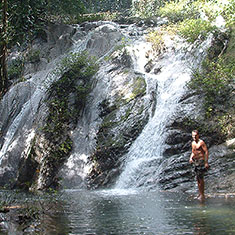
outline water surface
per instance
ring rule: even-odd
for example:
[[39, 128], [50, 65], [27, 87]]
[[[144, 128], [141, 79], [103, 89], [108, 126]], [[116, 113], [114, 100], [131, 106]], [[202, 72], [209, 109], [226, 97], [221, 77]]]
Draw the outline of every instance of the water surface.
[[235, 198], [231, 197], [227, 198], [223, 197], [207, 198], [203, 204], [194, 199], [192, 195], [182, 193], [153, 191], [155, 192], [149, 192], [126, 190], [103, 190], [97, 191], [75, 190], [65, 190], [53, 206], [53, 212], [46, 212], [41, 218], [39, 229], [35, 230], [27, 228], [23, 233], [15, 226], [1, 223], [0, 234], [54, 234], [63, 235], [98, 234], [102, 235], [107, 234], [123, 235], [130, 234], [146, 234], [150, 235], [165, 234], [235, 234]]
[[64, 206], [64, 215], [70, 229], [69, 234], [114, 234], [118, 235], [129, 234], [235, 234], [235, 198], [224, 199], [224, 197], [208, 198], [203, 204], [193, 198], [192, 196], [181, 193], [157, 192], [146, 192], [114, 190], [109, 190], [89, 192], [72, 190], [73, 191], [66, 191], [66, 195], [68, 199]]

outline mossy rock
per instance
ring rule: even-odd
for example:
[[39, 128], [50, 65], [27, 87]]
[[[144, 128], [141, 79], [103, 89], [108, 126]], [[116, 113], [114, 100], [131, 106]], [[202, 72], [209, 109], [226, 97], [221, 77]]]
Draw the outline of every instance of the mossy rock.
[[100, 103], [100, 117], [103, 119], [96, 137], [96, 149], [89, 159], [93, 163], [93, 168], [88, 177], [87, 180], [88, 187], [99, 187], [106, 186], [115, 180], [118, 174], [119, 168], [121, 163], [120, 159], [128, 150], [131, 144], [139, 135], [148, 121], [149, 115], [143, 103], [144, 101], [143, 97], [146, 93], [146, 86], [145, 79], [140, 76], [134, 76], [127, 85], [128, 88], [126, 93], [128, 98], [124, 98], [124, 94], [120, 97], [116, 96], [116, 101], [110, 102], [107, 99]]

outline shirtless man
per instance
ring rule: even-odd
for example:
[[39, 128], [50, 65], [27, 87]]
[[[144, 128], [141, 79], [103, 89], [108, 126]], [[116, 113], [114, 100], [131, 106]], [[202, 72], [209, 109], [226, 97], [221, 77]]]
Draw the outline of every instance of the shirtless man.
[[199, 200], [204, 201], [205, 197], [204, 192], [204, 174], [207, 170], [209, 167], [208, 161], [209, 153], [206, 145], [204, 141], [200, 139], [199, 138], [199, 133], [197, 130], [193, 130], [192, 133], [193, 142], [192, 143], [192, 151], [189, 162], [192, 163], [194, 163], [196, 176], [199, 192]]

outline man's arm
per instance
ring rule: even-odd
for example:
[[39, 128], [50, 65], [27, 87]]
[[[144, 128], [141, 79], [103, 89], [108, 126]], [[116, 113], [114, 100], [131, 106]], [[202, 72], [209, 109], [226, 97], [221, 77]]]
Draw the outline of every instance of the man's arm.
[[190, 156], [189, 163], [193, 163], [193, 159], [194, 155], [193, 150], [193, 143], [192, 146], [192, 152]]
[[192, 153], [191, 153], [189, 161], [189, 163], [193, 163], [193, 158], [194, 154]]
[[209, 168], [208, 160], [209, 158], [209, 153], [206, 145], [204, 141], [202, 141], [202, 145], [201, 146], [204, 152], [205, 158], [205, 167], [208, 168]]

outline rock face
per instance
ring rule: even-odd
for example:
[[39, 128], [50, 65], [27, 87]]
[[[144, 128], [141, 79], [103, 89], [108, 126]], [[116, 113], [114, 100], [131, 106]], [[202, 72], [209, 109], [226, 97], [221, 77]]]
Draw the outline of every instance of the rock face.
[[203, 97], [198, 97], [193, 94], [186, 94], [184, 98], [179, 102], [182, 102], [182, 107], [185, 105], [198, 105], [198, 109], [191, 109], [192, 113], [182, 113], [182, 109], [175, 113], [174, 117], [167, 127], [168, 135], [165, 142], [167, 146], [164, 152], [164, 158], [160, 166], [159, 177], [156, 181], [162, 189], [179, 190], [190, 193], [194, 193], [198, 191], [196, 181], [193, 165], [189, 164], [189, 159], [191, 152], [191, 131], [198, 128], [200, 133], [200, 138], [204, 140], [207, 145], [209, 152], [209, 163], [210, 167], [205, 176], [205, 193], [234, 192], [234, 157], [235, 157], [233, 141], [228, 141], [228, 143], [224, 143], [223, 137], [220, 136], [220, 133], [215, 131], [213, 124], [209, 123], [203, 118], [205, 115], [203, 109], [199, 104], [203, 102], [201, 99]]
[[[144, 97], [146, 94], [146, 86], [145, 81], [142, 77], [132, 74], [128, 74], [125, 83], [127, 83], [127, 90], [122, 93], [122, 97], [118, 95], [111, 103], [106, 99], [100, 103], [100, 117], [102, 118], [102, 122], [97, 132], [96, 141], [97, 146], [95, 152], [90, 157], [90, 161], [97, 163], [93, 165], [92, 169], [87, 178], [89, 187], [94, 187], [103, 186], [114, 182], [119, 173], [121, 162], [121, 158], [127, 151], [133, 142], [141, 132], [148, 120], [149, 114]], [[128, 95], [127, 100], [122, 98]], [[115, 72], [120, 73], [121, 69]]]
[[[230, 150], [223, 144], [209, 148], [209, 163], [210, 167], [205, 176], [205, 190], [206, 194], [211, 193], [233, 193], [234, 191], [234, 166], [235, 168], [234, 159], [235, 156], [234, 151]], [[188, 161], [191, 153], [190, 151], [184, 152], [186, 153], [171, 156], [163, 161], [159, 174], [159, 178], [156, 180], [163, 189], [169, 189], [178, 191], [182, 191], [190, 193], [198, 191], [196, 181], [193, 165], [190, 165]]]

